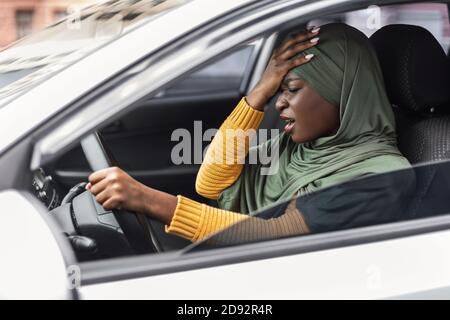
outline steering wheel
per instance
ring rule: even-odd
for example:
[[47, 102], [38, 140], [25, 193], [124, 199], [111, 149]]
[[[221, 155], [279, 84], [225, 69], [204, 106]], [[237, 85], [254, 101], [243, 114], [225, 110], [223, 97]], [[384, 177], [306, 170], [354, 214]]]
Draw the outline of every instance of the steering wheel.
[[[162, 250], [155, 232], [146, 217], [143, 216], [130, 211], [116, 209], [112, 211], [116, 220], [127, 240], [131, 248], [135, 251], [140, 254], [155, 252], [161, 252]], [[87, 160], [90, 165], [92, 170], [95, 171], [118, 165], [111, 153], [107, 148], [101, 136], [97, 131], [81, 141], [81, 145]]]

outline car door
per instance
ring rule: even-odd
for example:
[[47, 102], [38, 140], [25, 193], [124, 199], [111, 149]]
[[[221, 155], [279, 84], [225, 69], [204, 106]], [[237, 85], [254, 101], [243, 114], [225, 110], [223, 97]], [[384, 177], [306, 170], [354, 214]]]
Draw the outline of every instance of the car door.
[[[155, 257], [142, 257], [120, 262], [109, 268], [106, 261], [88, 265], [83, 271], [84, 276], [80, 292], [83, 298], [105, 297], [110, 298], [192, 299], [328, 299], [372, 299], [433, 298], [450, 299], [450, 256], [448, 243], [450, 236], [450, 206], [448, 202], [450, 160], [372, 176], [343, 183], [296, 199], [296, 207], [306, 217], [329, 215], [328, 222], [314, 227], [313, 233], [292, 235], [282, 238], [263, 231], [253, 232], [247, 220], [237, 223], [178, 253]], [[336, 223], [332, 216], [346, 217], [351, 207], [358, 207], [358, 219], [353, 219], [352, 226]], [[261, 218], [276, 215], [287, 204], [278, 204], [253, 215]], [[102, 270], [108, 275], [103, 277], [94, 270]]]
[[[155, 259], [131, 259], [125, 263], [115, 266], [116, 273], [111, 273], [106, 264], [82, 268], [84, 276], [79, 292], [82, 299], [166, 299], [174, 300], [199, 299], [237, 300], [242, 299], [393, 299], [409, 298], [430, 299], [449, 299], [450, 282], [448, 245], [450, 238], [450, 231], [443, 231], [364, 244], [356, 242], [348, 246], [342, 243], [352, 243], [349, 239], [328, 235], [328, 245], [332, 246], [331, 241], [341, 241], [337, 248], [326, 249], [325, 243], [313, 236], [308, 239], [277, 240], [276, 242], [265, 242], [258, 245], [242, 246], [233, 250], [214, 250], [207, 253], [175, 258], [171, 257], [164, 263]], [[93, 271], [97, 268], [107, 268], [108, 276], [103, 277]], [[300, 253], [301, 241], [306, 252]], [[308, 251], [311, 246], [315, 246], [314, 250]], [[121, 268], [124, 272], [118, 272]]]
[[[340, 293], [342, 297], [389, 297], [435, 289], [439, 287], [448, 287], [448, 252], [447, 248], [449, 222], [447, 216], [442, 218], [399, 225], [391, 225], [360, 230], [351, 230], [339, 233], [270, 241], [202, 252], [168, 253], [156, 256], [133, 257], [121, 260], [92, 262], [81, 265], [83, 277], [80, 293], [83, 298], [105, 297], [178, 298], [236, 298], [243, 297], [262, 298], [277, 293], [279, 297], [299, 298], [304, 297], [333, 297]], [[129, 106], [122, 96], [137, 94], [124, 83], [119, 87], [90, 103], [88, 107], [77, 112], [76, 116], [60, 124], [36, 145], [33, 166], [39, 165], [41, 159], [49, 159], [62, 150], [56, 141], [63, 141], [68, 145], [73, 145], [80, 136], [102, 124], [103, 118], [96, 122], [98, 114], [103, 114], [111, 107], [104, 102], [115, 98], [124, 109]], [[136, 76], [135, 83], [148, 86], [148, 94], [167, 83], [148, 76], [154, 73], [158, 64], [145, 70], [147, 78]], [[232, 37], [223, 37], [219, 46], [207, 51], [217, 55], [220, 49], [228, 49], [239, 41]], [[280, 21], [275, 23], [272, 16], [264, 20], [265, 26], [257, 30], [270, 30], [270, 20], [274, 27], [279, 27]], [[421, 251], [420, 261], [431, 261], [425, 273], [422, 265], [418, 263], [416, 247]], [[243, 38], [253, 36], [258, 33], [252, 28]], [[427, 280], [430, 274], [436, 275], [431, 284]], [[91, 119], [85, 126], [79, 119]], [[202, 43], [193, 43], [203, 49]], [[202, 60], [196, 56], [195, 64]], [[409, 279], [416, 279], [412, 286]], [[167, 63], [162, 57], [160, 63]], [[380, 278], [390, 280], [379, 282]], [[438, 248], [438, 250], [426, 250], [430, 248]], [[306, 13], [306, 9], [297, 13]], [[405, 271], [405, 266], [411, 268]]]

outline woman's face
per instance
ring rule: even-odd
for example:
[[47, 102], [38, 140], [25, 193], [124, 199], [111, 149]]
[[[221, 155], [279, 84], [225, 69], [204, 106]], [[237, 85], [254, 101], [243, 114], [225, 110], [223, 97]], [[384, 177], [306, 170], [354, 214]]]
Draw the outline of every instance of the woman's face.
[[280, 113], [280, 117], [286, 121], [285, 131], [291, 135], [293, 141], [297, 143], [303, 143], [313, 141], [321, 137], [330, 136], [336, 133], [340, 125], [339, 114], [339, 107], [333, 105], [319, 95], [313, 88], [308, 85], [291, 71], [285, 78], [281, 86], [281, 94], [276, 103], [276, 108]]

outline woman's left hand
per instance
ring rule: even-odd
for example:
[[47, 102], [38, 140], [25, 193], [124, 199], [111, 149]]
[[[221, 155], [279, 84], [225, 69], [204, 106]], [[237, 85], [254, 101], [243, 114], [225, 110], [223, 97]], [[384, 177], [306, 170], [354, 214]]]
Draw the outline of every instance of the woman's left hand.
[[90, 190], [100, 204], [107, 210], [118, 209], [123, 209], [140, 213], [145, 213], [146, 209], [146, 200], [145, 193], [147, 187], [130, 176], [123, 170], [117, 167], [112, 167], [95, 172], [89, 176], [89, 182], [85, 189]]

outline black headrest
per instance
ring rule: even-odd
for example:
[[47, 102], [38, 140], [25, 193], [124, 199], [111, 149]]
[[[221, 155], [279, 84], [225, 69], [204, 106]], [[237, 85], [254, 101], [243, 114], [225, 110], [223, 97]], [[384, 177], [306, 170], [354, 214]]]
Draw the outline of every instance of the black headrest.
[[387, 25], [372, 35], [371, 40], [375, 47], [383, 71], [387, 92], [392, 104], [396, 105], [403, 109], [407, 109], [416, 113], [450, 113], [450, 68], [449, 61], [442, 47], [430, 32], [423, 28], [415, 25]]

